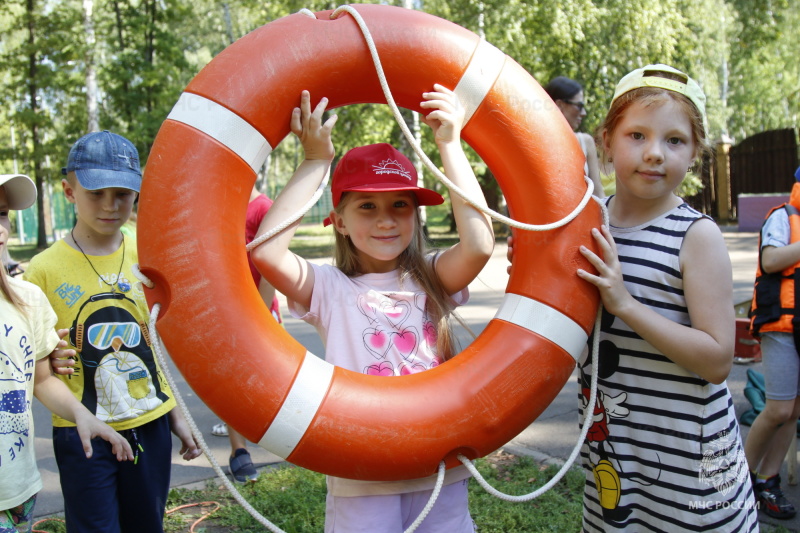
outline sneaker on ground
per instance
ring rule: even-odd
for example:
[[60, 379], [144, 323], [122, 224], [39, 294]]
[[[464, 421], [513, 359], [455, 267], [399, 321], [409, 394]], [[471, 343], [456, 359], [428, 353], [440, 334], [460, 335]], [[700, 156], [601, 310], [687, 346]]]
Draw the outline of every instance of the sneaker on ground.
[[227, 425], [225, 422], [219, 422], [213, 426], [211, 432], [213, 436], [226, 437], [229, 435]]
[[240, 483], [245, 483], [249, 481], [255, 481], [258, 477], [258, 473], [253, 464], [249, 452], [245, 449], [241, 448], [236, 450], [234, 456], [230, 458], [229, 469], [234, 481]]
[[779, 475], [775, 475], [763, 481], [758, 483], [756, 491], [757, 499], [761, 510], [765, 512], [768, 516], [778, 519], [790, 519], [796, 515], [796, 510], [792, 503], [785, 497], [781, 488]]
[[760, 487], [764, 482], [759, 481], [756, 472], [750, 471], [749, 473], [751, 482], [752, 490], [753, 488], [754, 497], [757, 498]]

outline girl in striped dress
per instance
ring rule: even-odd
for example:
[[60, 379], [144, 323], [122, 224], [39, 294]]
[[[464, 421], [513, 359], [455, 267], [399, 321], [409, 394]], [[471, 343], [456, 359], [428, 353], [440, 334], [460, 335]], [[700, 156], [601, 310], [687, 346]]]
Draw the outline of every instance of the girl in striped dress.
[[[674, 193], [695, 160], [706, 150], [705, 97], [697, 83], [685, 74], [665, 65], [653, 65], [628, 73], [617, 86], [608, 115], [600, 128], [604, 156], [615, 165], [616, 195], [606, 200], [611, 224], [592, 231], [600, 251], [599, 255], [583, 247], [581, 251], [598, 272], [578, 271], [578, 276], [598, 287], [604, 307], [599, 358], [599, 388], [592, 427], [581, 452], [586, 475], [583, 522], [584, 531], [757, 531], [757, 512], [730, 393], [725, 382], [731, 368], [734, 348], [734, 320], [731, 264], [721, 233], [714, 221], [689, 207]], [[587, 408], [592, 361], [590, 356], [581, 364], [582, 406]]]

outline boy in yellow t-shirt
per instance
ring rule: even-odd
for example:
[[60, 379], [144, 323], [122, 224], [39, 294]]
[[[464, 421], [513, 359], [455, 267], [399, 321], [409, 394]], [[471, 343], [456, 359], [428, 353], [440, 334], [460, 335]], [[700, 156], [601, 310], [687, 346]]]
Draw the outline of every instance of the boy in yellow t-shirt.
[[190, 460], [201, 454], [180, 412], [175, 409], [175, 399], [157, 364], [147, 329], [149, 314], [141, 286], [135, 280], [131, 268], [138, 261], [136, 242], [121, 232], [140, 190], [141, 176], [138, 153], [131, 142], [118, 135], [105, 131], [88, 134], [77, 141], [70, 151], [62, 182], [66, 199], [75, 205], [77, 222], [69, 235], [32, 259], [24, 277], [41, 288], [58, 316], [57, 328], [67, 328], [69, 345], [78, 355], [74, 362], [53, 363], [61, 378], [89, 411], [128, 438], [137, 455], [135, 463], [117, 463], [106, 443], [95, 439], [93, 461], [86, 461], [74, 424], [54, 415], [54, 448], [65, 504], [65, 515], [68, 531], [161, 533], [171, 468], [171, 431], [181, 439], [183, 459]]

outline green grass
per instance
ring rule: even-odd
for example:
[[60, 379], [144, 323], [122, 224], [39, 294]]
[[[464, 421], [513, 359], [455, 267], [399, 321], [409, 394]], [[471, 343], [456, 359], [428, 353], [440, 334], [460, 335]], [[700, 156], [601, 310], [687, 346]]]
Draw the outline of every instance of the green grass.
[[[321, 224], [303, 224], [298, 228], [290, 246], [291, 250], [302, 257], [309, 259], [328, 257], [332, 255], [334, 239], [332, 229]], [[434, 248], [445, 248], [455, 244], [458, 240], [457, 234], [449, 232], [449, 210], [444, 206], [427, 207], [428, 218], [427, 223], [429, 234], [429, 247]], [[8, 245], [10, 256], [18, 262], [25, 264], [35, 255], [39, 252], [35, 244], [15, 245]], [[499, 240], [505, 240], [504, 230], [495, 229]]]
[[[510, 503], [489, 495], [474, 481], [470, 482], [470, 511], [481, 533], [525, 533], [551, 531], [575, 531], [580, 530], [583, 482], [583, 473], [574, 467], [555, 487], [536, 500], [522, 503]], [[288, 533], [318, 533], [324, 529], [325, 499], [325, 481], [323, 475], [299, 468], [284, 465], [264, 472], [255, 483], [239, 488], [250, 504], [269, 520]], [[210, 532], [224, 531], [249, 532], [264, 531], [264, 527], [253, 518], [222, 488], [217, 480], [210, 480], [203, 490], [174, 489], [170, 493], [168, 509], [193, 502], [217, 501], [222, 507], [208, 519], [197, 526], [196, 530]], [[529, 494], [552, 478], [558, 468], [551, 466], [546, 467], [529, 458], [500, 453], [476, 461], [479, 471], [498, 490], [511, 494]], [[199, 515], [195, 510], [190, 513], [179, 512], [168, 515], [165, 530], [169, 533], [184, 533]]]
[[[534, 500], [522, 503], [510, 503], [489, 495], [472, 479], [469, 488], [470, 512], [481, 533], [510, 533], [571, 532], [580, 530], [584, 476], [579, 467], [573, 467], [551, 490]], [[264, 470], [256, 482], [239, 488], [246, 500], [270, 521], [288, 533], [318, 533], [323, 531], [325, 507], [325, 480], [322, 474], [284, 464], [277, 467]], [[170, 491], [165, 522], [165, 533], [187, 533], [195, 521], [219, 504], [220, 508], [207, 519], [196, 525], [194, 531], [199, 533], [262, 532], [266, 529], [245, 511], [216, 479], [210, 479], [202, 489], [174, 489]], [[551, 479], [558, 469], [554, 466], [545, 466], [529, 458], [499, 452], [475, 461], [478, 469], [491, 485], [503, 492], [516, 495], [531, 493]], [[35, 529], [49, 533], [65, 533], [65, 529], [58, 517], [37, 525]], [[787, 528], [761, 523], [761, 530], [770, 533], [789, 533]]]
[[9, 253], [13, 259], [21, 263], [28, 263], [32, 257], [37, 254], [40, 250], [37, 249], [35, 244], [27, 244], [25, 245], [9, 245], [8, 247]]

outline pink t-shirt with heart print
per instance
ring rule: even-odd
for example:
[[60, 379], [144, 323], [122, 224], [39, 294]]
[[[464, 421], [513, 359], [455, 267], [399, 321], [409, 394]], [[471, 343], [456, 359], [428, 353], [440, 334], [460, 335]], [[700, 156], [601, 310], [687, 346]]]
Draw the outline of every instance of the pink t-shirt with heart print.
[[[333, 266], [312, 264], [315, 279], [310, 309], [305, 309], [290, 300], [288, 306], [292, 316], [302, 319], [316, 328], [326, 347], [325, 359], [330, 363], [353, 371], [383, 376], [411, 374], [429, 369], [441, 363], [436, 347], [437, 331], [425, 312], [427, 296], [413, 280], [407, 279], [401, 283], [399, 270], [386, 273], [367, 274], [350, 278]], [[466, 303], [470, 294], [465, 289], [452, 297], [453, 308]]]

